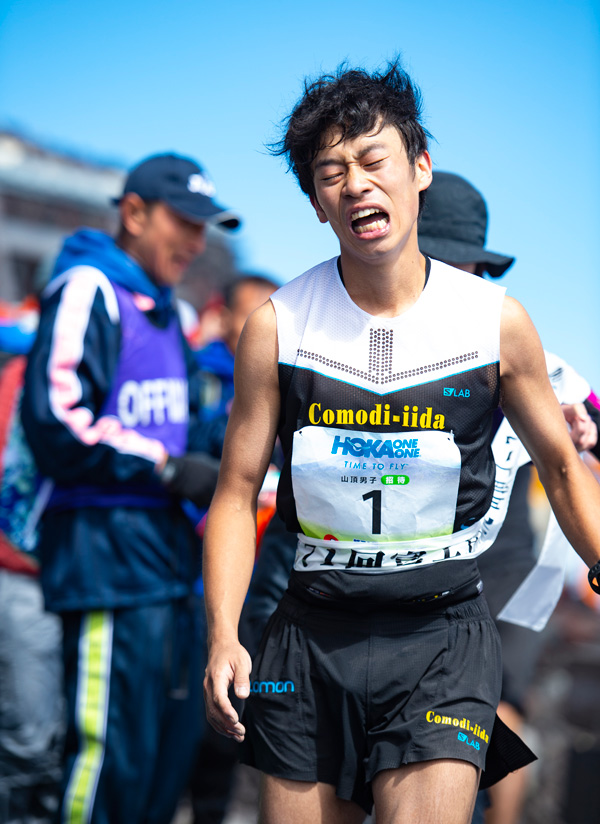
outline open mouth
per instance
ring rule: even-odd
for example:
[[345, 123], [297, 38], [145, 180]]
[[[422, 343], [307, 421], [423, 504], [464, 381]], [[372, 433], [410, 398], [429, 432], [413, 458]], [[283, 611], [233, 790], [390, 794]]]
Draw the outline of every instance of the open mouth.
[[389, 226], [389, 214], [376, 208], [367, 208], [355, 211], [351, 215], [351, 222], [352, 230], [358, 235], [375, 232], [380, 232]]

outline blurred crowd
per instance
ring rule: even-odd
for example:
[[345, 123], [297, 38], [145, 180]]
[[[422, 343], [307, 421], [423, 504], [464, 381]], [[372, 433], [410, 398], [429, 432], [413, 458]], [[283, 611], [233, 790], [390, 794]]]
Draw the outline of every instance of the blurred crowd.
[[[185, 278], [191, 263], [210, 246], [212, 233], [236, 230], [241, 218], [215, 201], [214, 187], [202, 168], [187, 158], [163, 154], [141, 163], [130, 173], [117, 204], [120, 225], [114, 237], [88, 228], [68, 237], [55, 265], [41, 267], [35, 290], [18, 303], [0, 302], [0, 824], [85, 821], [93, 804], [97, 821], [216, 824], [236, 810], [239, 820], [255, 821], [254, 792], [245, 803], [234, 741], [218, 736], [205, 722], [201, 687], [206, 647], [200, 566], [204, 520], [216, 479], [232, 399], [235, 352], [246, 319], [279, 285], [270, 276], [233, 267], [208, 294]], [[592, 794], [600, 755], [600, 725], [593, 710], [600, 672], [599, 617], [581, 565], [573, 563], [556, 613], [521, 666], [526, 671], [516, 703], [524, 736], [539, 756], [519, 794], [514, 821], [579, 824], [596, 821], [594, 805], [581, 803]], [[251, 653], [285, 585], [295, 545], [274, 512], [279, 458], [276, 450], [257, 503], [256, 572], [242, 618], [241, 635]], [[548, 511], [538, 483], [528, 474], [523, 480], [537, 552]]]

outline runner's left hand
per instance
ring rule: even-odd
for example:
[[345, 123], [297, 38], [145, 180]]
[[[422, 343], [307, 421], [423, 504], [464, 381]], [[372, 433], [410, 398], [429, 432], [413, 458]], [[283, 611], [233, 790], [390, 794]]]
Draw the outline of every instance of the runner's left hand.
[[583, 451], [591, 449], [596, 445], [598, 438], [598, 430], [596, 425], [581, 402], [574, 404], [563, 404], [561, 407], [566, 421], [569, 427], [571, 438], [578, 451]]

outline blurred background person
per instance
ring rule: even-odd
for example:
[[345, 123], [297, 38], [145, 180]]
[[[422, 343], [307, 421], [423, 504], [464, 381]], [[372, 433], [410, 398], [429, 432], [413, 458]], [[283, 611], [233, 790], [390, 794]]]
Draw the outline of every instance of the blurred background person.
[[198, 659], [202, 631], [191, 595], [198, 562], [197, 537], [179, 502], [186, 497], [201, 507], [209, 503], [218, 464], [196, 449], [200, 432], [195, 362], [183, 335], [172, 292], [196, 257], [204, 251], [208, 223], [235, 229], [240, 220], [214, 201], [214, 186], [195, 161], [172, 154], [151, 157], [131, 170], [119, 202], [120, 225], [115, 238], [96, 230], [82, 229], [66, 240], [42, 299], [39, 331], [28, 361], [22, 410], [24, 428], [40, 472], [53, 483], [41, 528], [42, 581], [46, 607], [61, 616], [64, 639], [63, 654], [68, 720], [60, 819], [72, 822], [169, 822], [187, 777], [200, 731]]
[[34, 295], [27, 295], [21, 302], [0, 301], [0, 358], [3, 362], [18, 354], [27, 354], [33, 342], [39, 321], [39, 298]]
[[214, 443], [211, 453], [220, 457], [224, 433], [220, 430], [227, 421], [234, 393], [233, 376], [235, 354], [239, 338], [246, 320], [253, 311], [265, 302], [279, 286], [272, 279], [256, 274], [242, 274], [225, 286], [218, 318], [219, 334], [196, 352], [196, 360], [200, 371], [201, 391], [201, 407], [200, 416], [203, 421], [210, 422], [219, 421], [213, 433]]
[[0, 374], [0, 820], [6, 824], [49, 824], [57, 810], [61, 775], [61, 755], [65, 726], [65, 710], [62, 692], [62, 628], [58, 617], [45, 611], [39, 578], [38, 519], [46, 497], [46, 491], [25, 438], [20, 418], [20, 408], [27, 354], [35, 336], [39, 315], [38, 295], [32, 295], [18, 303], [4, 302], [0, 308], [0, 352], [3, 365]]
[[[424, 254], [478, 276], [502, 277], [513, 264], [514, 258], [485, 249], [488, 220], [486, 203], [477, 189], [459, 175], [436, 170], [419, 223], [419, 247]], [[478, 557], [478, 565], [492, 616], [496, 618], [522, 582], [535, 566], [539, 549], [531, 522], [528, 495], [532, 483], [533, 465], [529, 463], [517, 470], [504, 523], [492, 547]], [[523, 728], [527, 695], [544, 641], [539, 632], [501, 620], [495, 620], [502, 642], [503, 664], [502, 694], [498, 714], [512, 730], [520, 732]], [[579, 379], [572, 369], [569, 403], [563, 403], [563, 411], [571, 429], [572, 438], [579, 450], [589, 449], [600, 456], [597, 426], [600, 416], [595, 396], [586, 381]], [[486, 824], [518, 824], [526, 790], [527, 768], [511, 774], [489, 790], [491, 805], [486, 814]], [[571, 370], [568, 365], [547, 353], [549, 369]], [[494, 423], [497, 432], [503, 417], [499, 408]], [[478, 799], [479, 815], [483, 801], [481, 794]]]
[[[226, 428], [234, 392], [233, 380], [234, 360], [238, 341], [247, 318], [257, 308], [264, 303], [277, 288], [275, 281], [259, 274], [242, 274], [225, 287], [219, 317], [220, 335], [196, 353], [196, 359], [200, 370], [201, 394], [200, 418], [205, 422], [203, 449], [220, 460]], [[235, 742], [216, 733], [210, 725], [206, 725], [190, 783], [190, 795], [195, 824], [220, 824], [224, 819], [231, 797], [235, 768], [238, 762], [238, 748]], [[257, 515], [257, 548], [263, 533], [274, 512], [275, 492], [278, 473], [274, 465], [263, 487]], [[196, 591], [202, 596], [202, 579], [198, 578]], [[203, 702], [199, 712], [205, 713]], [[200, 533], [204, 526], [200, 521]]]

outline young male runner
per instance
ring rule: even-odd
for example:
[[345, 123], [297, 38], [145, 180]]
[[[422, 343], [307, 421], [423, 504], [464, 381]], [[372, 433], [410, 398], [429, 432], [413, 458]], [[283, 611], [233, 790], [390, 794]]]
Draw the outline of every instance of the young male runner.
[[[507, 732], [494, 718], [500, 692], [499, 643], [480, 586], [475, 556], [483, 547], [481, 528], [493, 492], [494, 464], [490, 448], [493, 411], [499, 404], [535, 461], [565, 533], [590, 566], [600, 559], [600, 541], [596, 528], [600, 489], [575, 452], [546, 374], [543, 352], [527, 313], [499, 287], [423, 257], [417, 246], [418, 205], [431, 181], [431, 162], [412, 82], [396, 63], [380, 73], [342, 70], [310, 84], [289, 119], [282, 149], [321, 221], [330, 223], [340, 242], [340, 257], [319, 265], [284, 287], [249, 318], [237, 351], [235, 397], [218, 486], [209, 517], [205, 547], [205, 586], [211, 652], [205, 682], [208, 718], [217, 729], [242, 741], [248, 728], [245, 758], [265, 773], [261, 811], [262, 822], [360, 822], [374, 799], [379, 824], [403, 821], [467, 824], [483, 766], [488, 782], [499, 775], [498, 760], [510, 769], [524, 762], [506, 751]], [[279, 511], [300, 538], [289, 589], [269, 624], [253, 665], [237, 638], [237, 623], [252, 568], [255, 500], [278, 433], [286, 456], [279, 487]], [[226, 690], [233, 683], [237, 697], [248, 697], [244, 727], [231, 707]]]

